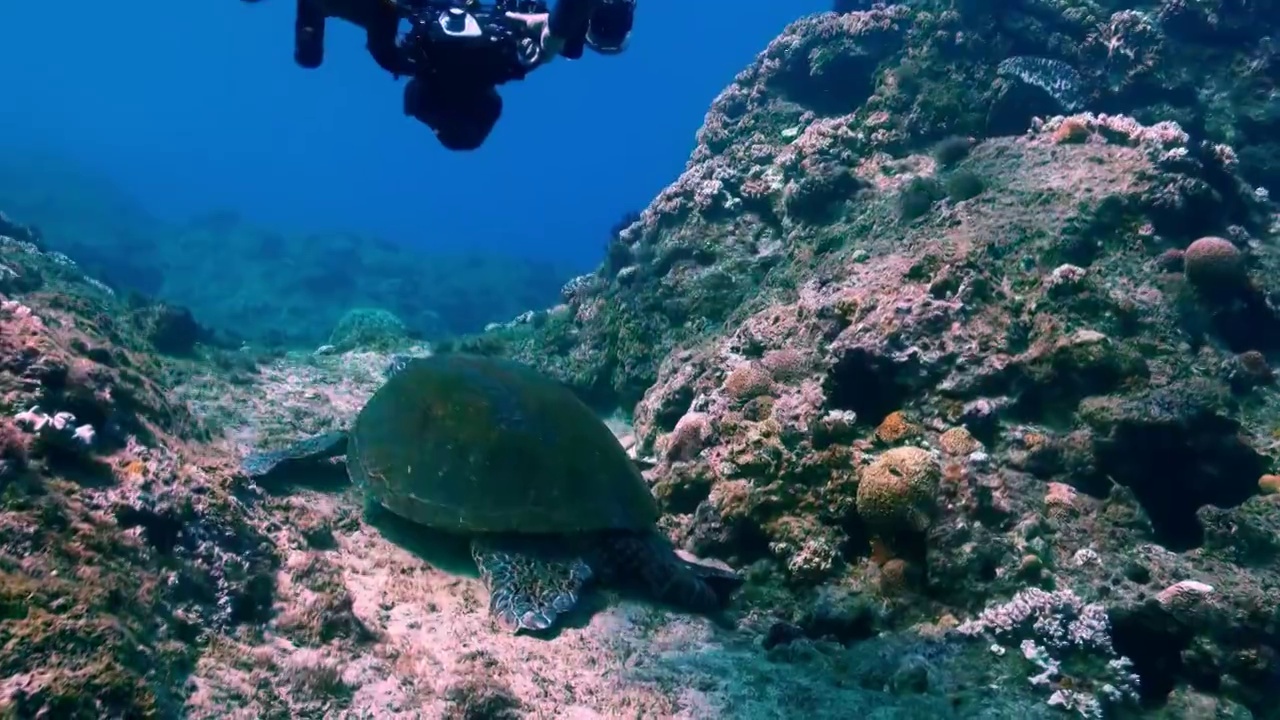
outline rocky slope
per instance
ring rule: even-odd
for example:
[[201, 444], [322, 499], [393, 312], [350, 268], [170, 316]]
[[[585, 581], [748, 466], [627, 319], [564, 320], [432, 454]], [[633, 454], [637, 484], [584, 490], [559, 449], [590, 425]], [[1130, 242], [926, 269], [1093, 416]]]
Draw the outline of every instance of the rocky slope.
[[7, 717], [173, 717], [185, 701], [184, 683], [198, 656], [199, 639], [260, 617], [270, 606], [275, 550], [248, 524], [238, 499], [233, 459], [205, 447], [210, 434], [185, 405], [169, 396], [175, 362], [159, 358], [153, 308], [126, 309], [102, 284], [86, 279], [68, 257], [39, 250], [34, 233], [0, 216], [0, 404], [0, 609], [0, 715]]
[[[929, 637], [870, 640], [854, 653], [833, 642], [762, 650], [776, 623], [769, 615], [749, 613], [735, 631], [610, 596], [605, 610], [552, 640], [507, 636], [491, 623], [482, 592], [447, 544], [424, 542], [421, 531], [400, 524], [369, 525], [341, 472], [301, 478], [297, 485], [260, 487], [246, 482], [234, 465], [243, 448], [344, 424], [381, 381], [389, 356], [370, 353], [290, 357], [262, 367], [214, 350], [193, 361], [155, 354], [145, 317], [122, 313], [118, 302], [63, 256], [39, 250], [26, 229], [7, 221], [1, 241], [0, 338], [5, 415], [0, 435], [0, 668], [0, 716], [18, 718], [276, 718], [385, 717], [424, 718], [617, 717], [778, 717], [801, 704], [829, 717], [852, 710], [912, 712], [921, 717], [974, 717], [976, 712], [1046, 716], [1030, 692], [1020, 688], [993, 697], [984, 689], [997, 670], [971, 661], [972, 673], [942, 673], [936, 664], [985, 654], [980, 646], [946, 646]], [[925, 677], [947, 693], [897, 697], [880, 686], [915, 687]]]
[[[444, 540], [387, 520], [372, 524], [336, 463], [332, 472], [254, 486], [234, 469], [242, 452], [346, 424], [378, 384], [391, 357], [374, 351], [270, 360], [197, 348], [188, 360], [156, 355], [173, 313], [151, 307], [127, 313], [63, 257], [41, 251], [18, 224], [2, 225], [4, 414], [0, 565], [5, 577], [0, 629], [0, 715], [80, 717], [737, 717], [1010, 718], [1071, 717], [1274, 718], [1280, 693], [1278, 406], [1277, 207], [1242, 179], [1241, 153], [1175, 124], [1083, 112], [1031, 122], [1010, 135], [967, 124], [976, 116], [1012, 119], [995, 101], [1062, 67], [1026, 59], [1000, 69], [999, 42], [967, 40], [992, 14], [966, 4], [953, 15], [899, 6], [798, 20], [715, 101], [686, 172], [618, 236], [599, 272], [567, 285], [564, 304], [444, 348], [514, 355], [561, 378], [612, 417], [664, 507], [663, 527], [686, 550], [740, 566], [748, 579], [727, 627], [607, 595], [596, 614], [550, 640], [503, 636], [488, 619], [482, 592]], [[1022, 4], [999, 17], [1001, 43], [1032, 14], [1064, 48], [1081, 8]], [[1093, 75], [1079, 71], [1042, 102], [1112, 103]], [[1215, 23], [1240, 28], [1244, 12], [1264, 13], [1237, 33], [1240, 57], [1255, 51], [1267, 7], [1219, 8]], [[961, 93], [987, 83], [992, 91], [936, 106], [948, 76]], [[1202, 106], [1222, 127], [1242, 120], [1229, 107]], [[913, 62], [921, 85], [893, 85]], [[1047, 55], [1044, 42], [1017, 47]]]
[[[634, 408], [638, 452], [658, 462], [650, 477], [668, 512], [668, 529], [689, 549], [753, 569], [746, 602], [786, 615], [793, 636], [824, 636], [827, 628], [805, 628], [811, 605], [836, 591], [877, 607], [878, 628], [963, 618], [1033, 587], [1072, 594], [1040, 601], [1104, 607], [1112, 631], [1106, 657], [1125, 657], [1144, 705], [1158, 708], [1176, 687], [1219, 692], [1266, 718], [1280, 686], [1275, 590], [1277, 401], [1271, 368], [1277, 347], [1275, 205], [1241, 176], [1240, 153], [1175, 123], [1085, 112], [1026, 122], [1027, 133], [1000, 135], [1012, 112], [1007, 95], [1040, 92], [1042, 105], [1116, 106], [1121, 97], [1043, 57], [984, 65], [960, 43], [972, 30], [965, 12], [939, 13], [895, 7], [811, 18], [794, 23], [716, 100], [685, 173], [621, 234], [602, 271], [566, 286], [565, 303], [521, 325], [465, 342], [464, 349], [508, 354], [544, 368], [602, 407]], [[967, 61], [947, 77], [953, 94], [995, 80], [964, 109], [920, 115], [941, 85], [900, 86], [902, 76], [938, 59], [945, 45]], [[1059, 669], [1040, 679], [1048, 697], [1073, 705], [1120, 680], [1076, 677]], [[1242, 121], [1251, 109], [1204, 103], [1197, 112], [1221, 126]], [[1157, 65], [1165, 75], [1185, 72], [1186, 55]], [[931, 141], [959, 128], [974, 136]]]

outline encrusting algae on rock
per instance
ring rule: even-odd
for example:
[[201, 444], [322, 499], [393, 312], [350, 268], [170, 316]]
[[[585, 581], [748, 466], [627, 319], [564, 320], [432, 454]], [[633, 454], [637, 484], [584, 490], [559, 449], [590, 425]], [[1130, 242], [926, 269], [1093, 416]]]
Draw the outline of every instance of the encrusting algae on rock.
[[[1248, 147], [1195, 140], [1141, 94], [1194, 77], [1198, 87], [1231, 87], [1236, 69], [1267, 66], [1263, 41], [1278, 19], [1260, 8], [1164, 3], [1153, 13], [1038, 7], [1056, 21], [991, 23], [987, 12], [925, 4], [810, 16], [792, 24], [713, 102], [686, 170], [614, 239], [606, 266], [565, 286], [563, 305], [433, 349], [508, 356], [568, 385], [588, 405], [628, 419], [629, 450], [661, 513], [655, 525], [679, 551], [740, 567], [743, 581], [723, 624], [613, 594], [551, 639], [512, 635], [494, 627], [484, 587], [415, 530], [373, 521], [339, 463], [315, 463], [294, 476], [253, 478], [237, 469], [243, 456], [349, 426], [385, 380], [392, 357], [383, 347], [258, 359], [195, 342], [173, 310], [132, 313], [15, 223], [3, 225], [0, 458], [0, 715], [19, 717], [790, 717], [1052, 718], [1057, 717], [1269, 717], [1280, 698], [1280, 640], [1272, 610], [1280, 573], [1280, 506], [1274, 495], [1280, 398], [1270, 371], [1280, 350], [1278, 207], [1253, 185], [1277, 180], [1266, 153], [1263, 109], [1195, 99], [1213, 133], [1229, 126]], [[1220, 68], [1200, 37], [1229, 37]], [[1100, 99], [1132, 116], [1068, 110]], [[92, 426], [93, 442], [64, 443], [61, 432]], [[1028, 51], [1018, 63], [991, 53], [1013, 45]]]

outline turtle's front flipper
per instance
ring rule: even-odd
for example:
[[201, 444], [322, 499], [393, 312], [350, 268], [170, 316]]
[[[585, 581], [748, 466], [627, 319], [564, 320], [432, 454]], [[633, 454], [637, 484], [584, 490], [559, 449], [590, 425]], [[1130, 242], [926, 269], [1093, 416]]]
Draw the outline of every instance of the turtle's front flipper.
[[605, 581], [613, 585], [630, 586], [659, 601], [690, 611], [712, 615], [726, 607], [732, 594], [742, 585], [743, 579], [737, 573], [683, 559], [676, 552], [665, 536], [653, 531], [645, 533], [623, 532], [607, 534], [599, 545], [602, 555], [598, 566], [607, 569]]
[[554, 626], [558, 618], [575, 607], [593, 571], [581, 558], [554, 558], [476, 539], [472, 544], [472, 554], [490, 596], [490, 612], [504, 629], [512, 632], [546, 630]]
[[305, 439], [279, 450], [253, 454], [246, 457], [241, 461], [241, 469], [246, 475], [256, 478], [262, 477], [287, 465], [312, 463], [328, 459], [346, 452], [348, 434], [344, 431], [333, 431]]

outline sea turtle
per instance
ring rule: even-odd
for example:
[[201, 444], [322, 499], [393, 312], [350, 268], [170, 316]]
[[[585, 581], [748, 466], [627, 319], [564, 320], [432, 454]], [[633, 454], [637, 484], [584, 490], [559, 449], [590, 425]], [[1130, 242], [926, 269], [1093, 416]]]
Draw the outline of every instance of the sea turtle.
[[565, 386], [523, 364], [503, 359], [453, 353], [393, 362], [386, 382], [367, 401], [349, 431], [324, 433], [281, 450], [249, 456], [242, 464], [247, 475], [263, 476], [284, 462], [325, 460], [345, 452], [348, 475], [369, 504], [435, 530], [463, 534], [490, 595], [490, 613], [508, 630], [546, 631], [574, 606], [593, 580], [617, 587], [631, 585], [657, 600], [695, 612], [715, 613], [742, 582], [736, 573], [681, 559], [655, 525], [659, 510], [643, 477], [607, 426]]

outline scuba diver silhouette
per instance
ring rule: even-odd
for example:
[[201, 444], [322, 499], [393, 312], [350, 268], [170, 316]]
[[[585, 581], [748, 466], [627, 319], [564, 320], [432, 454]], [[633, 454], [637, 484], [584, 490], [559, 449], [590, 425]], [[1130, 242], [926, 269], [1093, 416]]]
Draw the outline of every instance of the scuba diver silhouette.
[[377, 64], [395, 77], [409, 77], [404, 92], [403, 112], [428, 126], [443, 146], [456, 152], [481, 147], [502, 115], [503, 103], [496, 86], [524, 78], [529, 72], [559, 56], [576, 60], [587, 46], [599, 54], [614, 55], [624, 50], [632, 29], [636, 0], [554, 0], [551, 8], [542, 0], [296, 0], [294, 59], [299, 66], [313, 70], [323, 63], [326, 19], [335, 18], [355, 24], [366, 32], [368, 52]]

